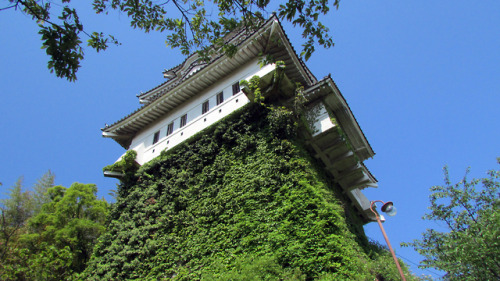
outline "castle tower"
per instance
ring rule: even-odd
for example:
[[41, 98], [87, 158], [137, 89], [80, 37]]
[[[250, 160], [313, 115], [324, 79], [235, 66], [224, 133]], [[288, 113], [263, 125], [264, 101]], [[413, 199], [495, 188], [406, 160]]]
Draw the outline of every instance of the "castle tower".
[[[258, 85], [266, 99], [278, 101], [282, 104], [291, 103], [297, 90], [297, 83], [303, 87], [305, 126], [307, 130], [301, 132], [301, 136], [306, 144], [311, 155], [316, 158], [353, 204], [359, 215], [365, 223], [372, 220], [369, 201], [360, 190], [369, 187], [377, 187], [377, 181], [365, 166], [362, 161], [374, 156], [374, 152], [362, 131], [346, 101], [330, 76], [319, 80], [315, 77], [296, 53], [278, 20], [273, 17], [264, 23], [257, 31], [250, 33], [238, 32], [227, 40], [238, 47], [237, 53], [231, 58], [226, 55], [213, 56], [209, 62], [201, 62], [196, 54], [191, 55], [183, 63], [163, 72], [167, 81], [148, 91], [138, 95], [141, 107], [118, 121], [102, 129], [103, 136], [114, 140], [127, 150], [137, 151], [136, 163], [142, 165], [157, 157], [164, 151], [168, 151], [237, 110], [254, 101], [255, 94], [250, 87], [244, 87], [241, 81], [250, 81], [253, 76], [260, 77]], [[272, 63], [261, 66], [262, 54], [272, 57], [274, 61], [282, 63]], [[121, 172], [105, 170], [105, 176], [120, 178]]]

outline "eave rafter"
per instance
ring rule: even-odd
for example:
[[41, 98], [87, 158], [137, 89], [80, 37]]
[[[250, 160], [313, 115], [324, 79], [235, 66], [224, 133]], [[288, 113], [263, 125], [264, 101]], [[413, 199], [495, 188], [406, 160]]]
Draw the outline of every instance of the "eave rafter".
[[345, 140], [340, 140], [336, 137], [337, 133], [332, 132], [337, 129], [334, 127], [325, 132], [314, 137], [310, 136], [306, 143], [315, 154], [316, 158], [320, 160], [325, 170], [331, 175], [333, 179], [343, 190], [353, 202], [359, 213], [365, 222], [371, 221], [370, 212], [366, 212], [368, 202], [362, 193], [358, 191], [367, 187], [377, 187], [377, 181], [359, 160], [356, 155], [349, 147]]
[[368, 158], [373, 156], [374, 153], [361, 130], [350, 109], [343, 97], [331, 78], [329, 77], [308, 88], [305, 92], [305, 95], [308, 99], [309, 105], [313, 105], [321, 101], [331, 118], [335, 119], [337, 123], [331, 128], [319, 134], [313, 136], [309, 133], [305, 133], [306, 142], [316, 159], [320, 160], [325, 170], [331, 175], [333, 179], [342, 189], [352, 202], [365, 222], [370, 222], [371, 216], [369, 211], [369, 200], [362, 194], [360, 190], [369, 187], [377, 187], [377, 181], [364, 165], [363, 161]]

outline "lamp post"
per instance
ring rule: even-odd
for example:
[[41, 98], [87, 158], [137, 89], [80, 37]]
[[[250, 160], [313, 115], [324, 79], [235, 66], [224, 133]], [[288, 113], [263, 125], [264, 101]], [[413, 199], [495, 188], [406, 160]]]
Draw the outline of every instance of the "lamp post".
[[396, 215], [397, 211], [392, 202], [384, 202], [380, 200], [375, 200], [377, 201], [371, 201], [370, 208], [370, 209], [374, 214], [387, 244], [396, 265], [403, 281], [407, 281], [406, 280], [403, 273], [399, 263], [395, 255], [395, 253], [390, 243], [387, 235], [382, 225], [382, 223], [379, 215], [373, 208], [374, 204], [378, 202], [382, 203], [383, 205], [381, 209], [384, 212], [389, 216], [393, 216]]

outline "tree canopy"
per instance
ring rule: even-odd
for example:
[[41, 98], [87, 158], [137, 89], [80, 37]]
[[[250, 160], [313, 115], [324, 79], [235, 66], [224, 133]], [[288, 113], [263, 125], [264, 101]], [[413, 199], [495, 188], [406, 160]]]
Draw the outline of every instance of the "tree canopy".
[[[107, 201], [96, 199], [97, 187], [93, 184], [74, 183], [68, 188], [61, 186], [52, 187], [47, 192], [50, 201], [42, 206], [42, 210], [28, 221], [28, 233], [21, 236], [21, 240], [29, 251], [27, 258], [35, 263], [41, 261], [41, 264], [48, 262], [59, 264], [51, 269], [46, 269], [42, 266], [29, 266], [26, 274], [34, 279], [49, 279], [60, 280], [64, 277], [83, 271], [97, 239], [104, 230], [109, 207]], [[54, 254], [59, 255], [65, 252], [65, 257], [46, 259]], [[46, 277], [53, 276], [53, 278]]]
[[[105, 14], [114, 10], [124, 13], [129, 17], [131, 26], [147, 32], [155, 31], [166, 32], [166, 43], [173, 48], [179, 48], [185, 56], [197, 51], [205, 61], [215, 52], [222, 51], [230, 55], [235, 52], [236, 46], [227, 43], [224, 39], [226, 35], [235, 30], [251, 31], [256, 29], [267, 14], [275, 13], [278, 18], [288, 21], [302, 29], [305, 41], [301, 55], [308, 59], [318, 45], [328, 48], [334, 45], [328, 28], [319, 21], [319, 17], [328, 13], [332, 7], [339, 8], [339, 0], [334, 0], [332, 5], [328, 0], [289, 0], [275, 7], [276, 11], [270, 11], [270, 0], [251, 0], [247, 1], [237, 0], [169, 0], [165, 1], [145, 0], [92, 0], [92, 8], [98, 14]], [[33, 0], [8, 0], [8, 4], [0, 10], [15, 9], [31, 17], [38, 25], [43, 47], [49, 57], [48, 68], [58, 76], [74, 82], [77, 78], [76, 74], [84, 57], [84, 41], [86, 38], [87, 45], [97, 51], [106, 50], [109, 45], [121, 43], [112, 35], [107, 35], [102, 32], [86, 30], [70, 0], [51, 1]]]
[[[20, 177], [17, 181], [8, 191], [7, 198], [0, 200], [0, 260], [4, 260], [13, 253], [11, 252], [12, 245], [16, 245], [18, 239], [29, 218], [36, 214], [40, 211], [42, 205], [47, 202], [47, 198], [45, 194], [49, 188], [53, 187], [54, 183], [54, 175], [49, 169], [34, 185], [31, 190], [26, 190], [23, 186], [23, 177]], [[1, 261], [0, 266], [1, 269]]]
[[[434, 268], [447, 272], [445, 279], [454, 280], [500, 280], [500, 274], [500, 170], [492, 170], [488, 172], [488, 177], [468, 181], [467, 176], [469, 169], [461, 182], [452, 184], [450, 180], [447, 167], [444, 167], [445, 185], [431, 187], [430, 206], [430, 213], [426, 214], [423, 219], [437, 221], [441, 226], [444, 222], [445, 231], [430, 229], [423, 233], [422, 238], [409, 243], [403, 243], [403, 246], [413, 246], [415, 250], [425, 257], [420, 266], [424, 268]], [[497, 159], [500, 165], [500, 158]]]
[[8, 198], [0, 200], [0, 280], [66, 280], [72, 277], [76, 277], [84, 268], [92, 252], [95, 243], [100, 234], [104, 231], [109, 207], [108, 202], [96, 198], [97, 189], [95, 185], [75, 183], [69, 188], [61, 186], [54, 186], [54, 175], [49, 171], [29, 190], [24, 190], [21, 177], [9, 191]]

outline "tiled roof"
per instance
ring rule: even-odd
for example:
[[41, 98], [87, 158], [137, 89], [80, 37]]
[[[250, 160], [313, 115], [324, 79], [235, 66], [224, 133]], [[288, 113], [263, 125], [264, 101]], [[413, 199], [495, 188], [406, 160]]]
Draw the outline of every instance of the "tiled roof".
[[[188, 77], [176, 77], [157, 86], [140, 95], [139, 97], [145, 96], [155, 90], [170, 82], [176, 82], [165, 90], [167, 91], [184, 81]], [[231, 37], [227, 39], [227, 42], [231, 42], [233, 40], [237, 37], [241, 37], [239, 42], [237, 46], [241, 44], [245, 40], [255, 33], [259, 31], [259, 30], [252, 32], [247, 32], [243, 29], [237, 32]], [[165, 72], [170, 72], [175, 70], [182, 69], [187, 61], [198, 56], [199, 55], [195, 52], [188, 57], [180, 64], [174, 67], [164, 71]], [[200, 69], [200, 70], [217, 60], [225, 54], [218, 54], [211, 59], [210, 62], [205, 62], [205, 66]], [[160, 95], [159, 93], [152, 97], [152, 100], [155, 100]], [[264, 23], [262, 26], [266, 25]]]

